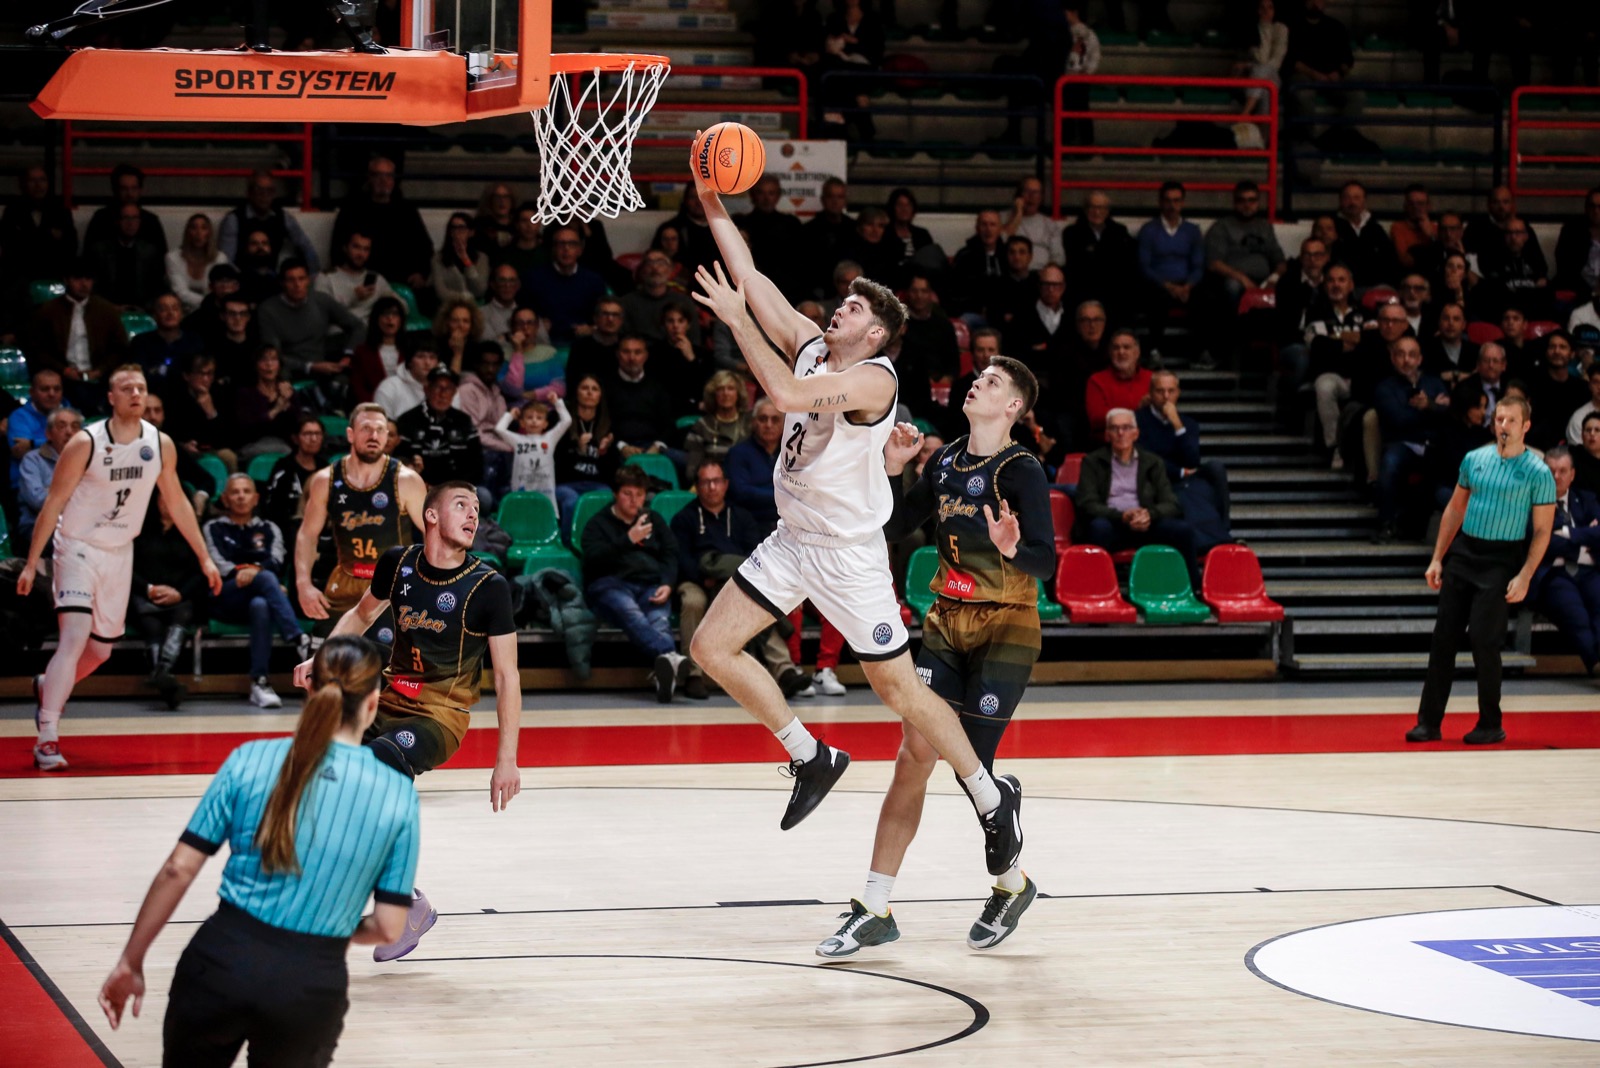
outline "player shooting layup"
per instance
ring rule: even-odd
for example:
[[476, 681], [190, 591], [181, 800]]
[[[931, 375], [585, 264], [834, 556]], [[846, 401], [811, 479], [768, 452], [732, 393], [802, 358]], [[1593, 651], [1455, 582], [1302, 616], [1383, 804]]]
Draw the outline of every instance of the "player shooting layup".
[[[939, 567], [930, 587], [939, 596], [925, 617], [916, 670], [936, 694], [947, 702], [985, 767], [990, 769], [1001, 738], [1021, 698], [1042, 646], [1036, 583], [1054, 572], [1055, 554], [1047, 479], [1035, 456], [1010, 438], [1012, 426], [1035, 402], [1039, 388], [1033, 374], [1017, 360], [998, 355], [971, 388], [963, 404], [972, 432], [933, 453], [913, 488], [902, 498], [900, 472], [922, 447], [922, 436], [911, 423], [897, 426], [884, 453], [890, 491], [897, 500], [885, 535], [898, 540], [934, 516]], [[816, 946], [817, 955], [834, 959], [897, 940], [900, 933], [889, 907], [889, 896], [906, 851], [916, 833], [937, 754], [922, 735], [907, 722], [893, 780], [882, 805], [866, 887], [837, 932]], [[1038, 893], [1034, 882], [1016, 866], [998, 875], [993, 891], [966, 938], [971, 949], [991, 949], [1009, 936]]]
[[880, 352], [903, 324], [906, 310], [887, 288], [858, 278], [825, 331], [791, 307], [773, 283], [755, 269], [752, 256], [717, 195], [691, 165], [710, 227], [732, 278], [699, 269], [700, 300], [729, 326], [757, 379], [785, 415], [784, 439], [774, 476], [780, 526], [752, 554], [717, 596], [692, 642], [691, 657], [752, 715], [773, 731], [790, 754], [794, 787], [780, 827], [787, 830], [809, 814], [845, 770], [849, 755], [814, 738], [788, 708], [777, 683], [744, 649], [746, 642], [809, 598], [849, 641], [875, 693], [946, 758], [960, 777], [984, 826], [986, 866], [996, 876], [1015, 865], [1021, 851], [1020, 786], [1013, 777], [992, 778], [945, 704], [917, 678], [908, 652], [909, 640], [895, 595], [882, 527], [894, 510], [882, 456], [892, 428], [898, 386], [892, 362]]
[[59, 749], [58, 723], [74, 686], [108, 659], [112, 646], [123, 634], [132, 573], [132, 541], [143, 526], [152, 491], [159, 488], [181, 533], [194, 551], [214, 595], [221, 591], [221, 580], [176, 473], [176, 452], [173, 440], [142, 419], [147, 388], [143, 369], [132, 363], [116, 368], [106, 380], [112, 417], [74, 434], [62, 451], [17, 586], [19, 596], [29, 595], [45, 544], [55, 535], [52, 579], [59, 624], [59, 644], [44, 674], [34, 678], [38, 738], [32, 754], [36, 768], [45, 771], [65, 770], [69, 764]]

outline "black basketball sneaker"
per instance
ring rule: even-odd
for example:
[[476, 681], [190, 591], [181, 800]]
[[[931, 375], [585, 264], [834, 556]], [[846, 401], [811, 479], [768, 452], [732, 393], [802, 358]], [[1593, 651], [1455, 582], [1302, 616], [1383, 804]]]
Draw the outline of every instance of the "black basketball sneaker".
[[851, 763], [849, 754], [819, 741], [817, 754], [809, 761], [793, 761], [782, 771], [794, 779], [791, 797], [780, 825], [781, 829], [788, 830], [800, 823], [820, 802]]

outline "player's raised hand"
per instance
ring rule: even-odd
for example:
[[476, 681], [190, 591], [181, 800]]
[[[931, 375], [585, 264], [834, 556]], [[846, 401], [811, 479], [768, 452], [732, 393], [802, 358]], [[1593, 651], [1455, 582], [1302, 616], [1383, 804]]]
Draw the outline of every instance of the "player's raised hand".
[[701, 175], [696, 156], [696, 151], [700, 145], [703, 130], [697, 129], [690, 143], [690, 164], [689, 168], [697, 194], [703, 193], [714, 190]]
[[1020, 528], [1016, 515], [1011, 510], [1008, 503], [1004, 499], [1000, 503], [1001, 513], [997, 518], [987, 503], [982, 507], [988, 528], [989, 537], [1003, 556], [1009, 559], [1013, 556], [1020, 541]]
[[696, 279], [702, 292], [691, 292], [694, 299], [709, 308], [725, 323], [733, 324], [744, 314], [745, 301], [742, 289], [729, 282], [720, 261], [713, 263], [714, 273], [702, 264], [696, 269]]
[[891, 476], [899, 475], [910, 462], [915, 459], [922, 447], [923, 439], [921, 431], [912, 423], [903, 422], [895, 425], [884, 448], [886, 471]]

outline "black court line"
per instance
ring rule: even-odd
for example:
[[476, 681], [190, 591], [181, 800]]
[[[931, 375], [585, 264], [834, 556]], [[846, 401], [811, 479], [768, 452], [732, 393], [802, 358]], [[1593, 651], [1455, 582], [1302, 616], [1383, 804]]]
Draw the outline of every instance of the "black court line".
[[[1256, 966], [1255, 960], [1257, 953], [1276, 941], [1311, 931], [1366, 921], [1357, 919], [1319, 925], [1275, 936], [1252, 947], [1245, 956], [1244, 962], [1248, 970], [1258, 978], [1278, 988], [1305, 998], [1336, 1006], [1393, 1018], [1472, 1030], [1560, 1040], [1600, 1043], [1600, 1039], [1590, 1039], [1564, 1035], [1554, 1035], [1543, 1032], [1519, 1031], [1419, 1017], [1336, 1001], [1288, 986], [1267, 975]], [[1475, 909], [1448, 909], [1381, 917], [1387, 919], [1402, 916], [1422, 916], [1454, 911], [1479, 911]], [[1501, 887], [1511, 893], [1527, 897], [1533, 896]]]
[[78, 1033], [85, 1043], [106, 1068], [122, 1068], [121, 1062], [115, 1057], [47, 973], [15, 935], [12, 928], [0, 920], [0, 937], [29, 972], [62, 1014]]
[[[1498, 884], [1442, 884], [1406, 886], [1290, 888], [1275, 889], [1262, 887], [1232, 890], [1162, 891], [1110, 894], [1038, 894], [1039, 900], [1114, 900], [1150, 898], [1308, 894], [1419, 892], [1463, 889], [1494, 890], [1553, 905], [1558, 903]], [[585, 908], [511, 909], [485, 907], [467, 911], [437, 913], [442, 917], [570, 915], [680, 911], [698, 911], [735, 908], [849, 907], [851, 900], [827, 901], [816, 899], [717, 902], [704, 904], [618, 906]], [[46, 923], [15, 925], [18, 930], [33, 929], [129, 927], [132, 921], [100, 921], [85, 923]], [[975, 903], [979, 898], [963, 896], [895, 900], [895, 905]], [[171, 921], [166, 926], [198, 926], [203, 920]]]
[[[1028, 793], [1029, 800], [1185, 807], [1418, 821], [1600, 835], [1600, 830], [1435, 816], [1236, 804], [1050, 795]], [[729, 792], [781, 795], [781, 788], [643, 785], [575, 785], [525, 786], [521, 792], [598, 791], [621, 791]], [[179, 800], [197, 800], [204, 795], [201, 791], [194, 793], [52, 798], [0, 798], [0, 803], [58, 803], [72, 801]], [[425, 800], [430, 795], [480, 794], [485, 791], [480, 787], [418, 790], [419, 797]], [[829, 793], [880, 796], [884, 791], [835, 788]], [[657, 767], [662, 765], [593, 765], [593, 771], [614, 767]], [[963, 795], [930, 793], [929, 797], [959, 797]]]
[[924, 981], [886, 973], [850, 968], [793, 962], [679, 955], [613, 954], [498, 954], [480, 956], [405, 958], [413, 964], [502, 960], [598, 959], [665, 960], [749, 964], [817, 970], [826, 974], [859, 976], [886, 979], [930, 990], [962, 1002], [972, 1011], [973, 1020], [959, 1032], [923, 1044], [887, 1052], [829, 1060], [776, 1065], [772, 1068], [820, 1068], [824, 1066], [854, 1063], [905, 1055], [956, 1042], [978, 1032], [990, 1022], [991, 1014], [984, 1004], [965, 993]]

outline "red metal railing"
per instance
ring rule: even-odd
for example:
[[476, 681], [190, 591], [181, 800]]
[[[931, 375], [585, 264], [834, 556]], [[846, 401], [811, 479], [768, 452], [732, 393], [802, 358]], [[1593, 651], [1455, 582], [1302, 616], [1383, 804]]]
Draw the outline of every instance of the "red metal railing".
[[[809, 92], [806, 76], [799, 69], [787, 68], [740, 66], [673, 66], [667, 86], [663, 90], [663, 96], [670, 89], [672, 77], [718, 77], [725, 78], [754, 77], [792, 80], [797, 88], [794, 103], [747, 102], [736, 97], [717, 101], [693, 102], [658, 100], [650, 114], [673, 112], [700, 112], [717, 115], [733, 112], [795, 115], [794, 140], [804, 140], [808, 135]], [[640, 140], [655, 148], [688, 148], [692, 142], [692, 133], [681, 136], [649, 136], [650, 121], [648, 115], [641, 129]], [[680, 168], [674, 171], [662, 173], [633, 172], [635, 182], [683, 182], [686, 173]]]
[[[300, 151], [300, 165], [290, 168], [274, 168], [269, 171], [276, 177], [298, 179], [300, 183], [300, 208], [304, 211], [312, 210], [313, 166], [313, 125], [309, 123], [292, 124], [294, 132], [249, 132], [175, 131], [146, 127], [119, 126], [115, 129], [86, 129], [71, 120], [63, 121], [63, 196], [70, 208], [75, 200], [75, 180], [79, 177], [108, 175], [113, 168], [106, 166], [78, 166], [75, 162], [75, 141], [254, 142], [297, 145]], [[247, 177], [254, 169], [246, 167], [192, 167], [140, 166], [147, 176], [200, 177]]]
[[1530, 164], [1587, 166], [1592, 169], [1600, 165], [1600, 152], [1541, 154], [1522, 155], [1521, 138], [1524, 131], [1545, 130], [1588, 133], [1589, 144], [1595, 143], [1594, 133], [1600, 132], [1600, 116], [1589, 118], [1525, 118], [1522, 112], [1524, 98], [1528, 96], [1552, 96], [1559, 97], [1600, 96], [1600, 88], [1539, 86], [1524, 86], [1514, 90], [1511, 101], [1509, 132], [1509, 187], [1515, 197], [1583, 197], [1589, 187], [1528, 187], [1521, 184], [1521, 167]]
[[[1259, 79], [1098, 75], [1065, 75], [1057, 80], [1053, 100], [1052, 173], [1056, 219], [1061, 217], [1065, 189], [1156, 190], [1166, 180], [1182, 180], [1187, 190], [1231, 191], [1235, 181], [1188, 180], [1177, 167], [1163, 167], [1160, 178], [1145, 180], [1072, 179], [1063, 177], [1064, 158], [1074, 156], [1162, 157], [1257, 160], [1265, 161], [1266, 175], [1262, 186], [1269, 218], [1275, 221], [1278, 202], [1279, 153], [1278, 148], [1279, 108], [1277, 84]], [[1137, 146], [1067, 145], [1061, 143], [1062, 120], [1086, 120], [1164, 123], [1182, 122], [1249, 123], [1263, 127], [1263, 149], [1163, 148]], [[1249, 115], [1211, 111], [1142, 109], [1124, 106], [1069, 111], [1062, 104], [1062, 90], [1069, 85], [1077, 87], [1107, 86], [1111, 87], [1198, 88], [1217, 90], [1261, 89], [1267, 93], [1267, 109]]]

